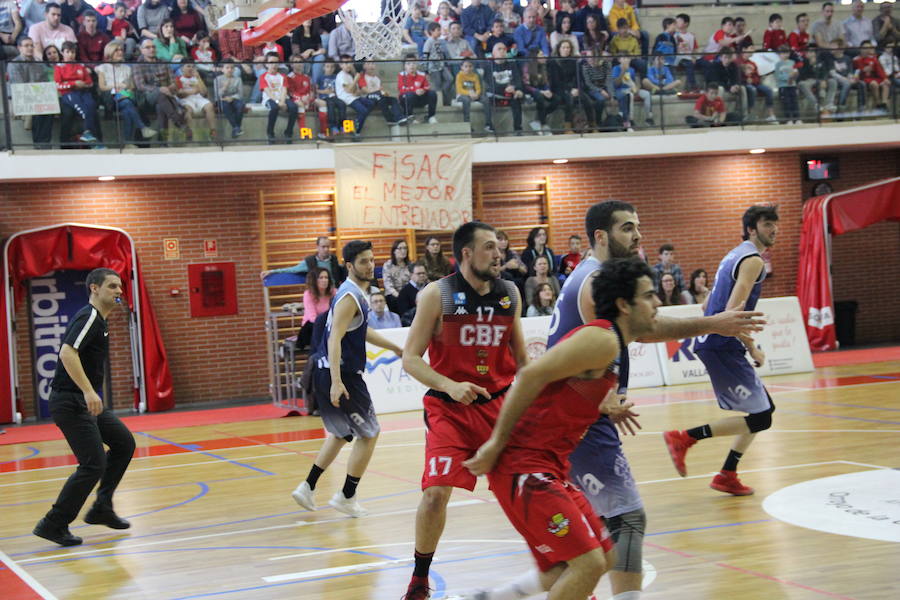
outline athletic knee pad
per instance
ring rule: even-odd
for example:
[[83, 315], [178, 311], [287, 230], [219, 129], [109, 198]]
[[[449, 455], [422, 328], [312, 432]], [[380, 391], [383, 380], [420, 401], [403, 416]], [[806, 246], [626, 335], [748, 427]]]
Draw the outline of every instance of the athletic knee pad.
[[642, 547], [646, 526], [646, 514], [643, 508], [608, 518], [606, 522], [615, 545], [616, 553], [616, 564], [613, 569], [617, 571], [638, 573], [642, 571]]
[[744, 418], [751, 433], [756, 433], [770, 428], [772, 424], [772, 414], [773, 410], [771, 407], [769, 410], [748, 415]]
[[354, 437], [352, 434], [348, 434], [342, 438], [345, 442], [349, 443], [353, 441]]

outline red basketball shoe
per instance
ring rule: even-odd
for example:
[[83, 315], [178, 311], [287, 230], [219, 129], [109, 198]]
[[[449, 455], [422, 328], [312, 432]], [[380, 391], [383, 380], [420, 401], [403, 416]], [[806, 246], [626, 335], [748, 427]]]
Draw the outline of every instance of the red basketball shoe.
[[428, 600], [431, 596], [431, 591], [428, 585], [428, 581], [427, 577], [417, 577], [413, 576], [406, 593], [401, 600]]
[[686, 472], [685, 457], [688, 449], [698, 441], [693, 438], [684, 431], [673, 430], [664, 432], [663, 436], [672, 460], [674, 467], [681, 477], [686, 476]]
[[715, 476], [710, 485], [712, 489], [737, 496], [744, 496], [754, 494], [754, 489], [742, 484], [737, 475], [736, 471], [726, 471], [724, 470]]

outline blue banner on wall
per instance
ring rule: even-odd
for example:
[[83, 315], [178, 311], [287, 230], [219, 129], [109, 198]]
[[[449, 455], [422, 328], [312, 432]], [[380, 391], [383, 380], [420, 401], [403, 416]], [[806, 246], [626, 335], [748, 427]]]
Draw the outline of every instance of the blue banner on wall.
[[49, 408], [50, 385], [55, 373], [62, 338], [69, 321], [90, 300], [85, 285], [85, 280], [89, 271], [65, 270], [51, 272], [41, 277], [30, 279], [31, 323], [31, 336], [34, 376], [34, 393], [37, 400], [39, 418], [46, 418], [50, 417]]

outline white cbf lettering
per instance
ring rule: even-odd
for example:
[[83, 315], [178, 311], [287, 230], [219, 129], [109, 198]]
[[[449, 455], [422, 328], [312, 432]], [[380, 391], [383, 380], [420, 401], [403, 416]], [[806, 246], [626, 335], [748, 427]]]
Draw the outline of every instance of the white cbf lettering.
[[506, 330], [508, 326], [503, 325], [471, 324], [465, 324], [460, 327], [460, 344], [464, 346], [499, 346]]

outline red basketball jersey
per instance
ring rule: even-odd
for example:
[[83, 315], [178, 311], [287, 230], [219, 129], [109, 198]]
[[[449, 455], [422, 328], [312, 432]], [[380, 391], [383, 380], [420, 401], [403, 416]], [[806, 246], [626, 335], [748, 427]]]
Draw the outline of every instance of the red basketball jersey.
[[[510, 346], [511, 333], [515, 317], [521, 309], [518, 303], [514, 283], [501, 279], [495, 280], [487, 294], [479, 296], [460, 273], [456, 272], [438, 281], [442, 305], [442, 327], [440, 333], [431, 339], [428, 350], [430, 365], [437, 372], [456, 381], [468, 381], [484, 387], [493, 395], [504, 390], [511, 384], [516, 372], [517, 364]], [[428, 394], [442, 397], [442, 393], [431, 390]]]
[[[600, 416], [599, 407], [609, 391], [617, 387], [622, 354], [608, 366], [602, 377], [591, 379], [572, 377], [552, 382], [544, 388], [516, 425], [494, 471], [509, 474], [546, 473], [561, 479], [567, 479], [569, 470], [568, 457], [579, 443], [585, 432]], [[560, 343], [584, 327], [599, 327], [616, 332], [613, 324], [609, 320], [597, 319], [574, 329], [561, 339]]]

